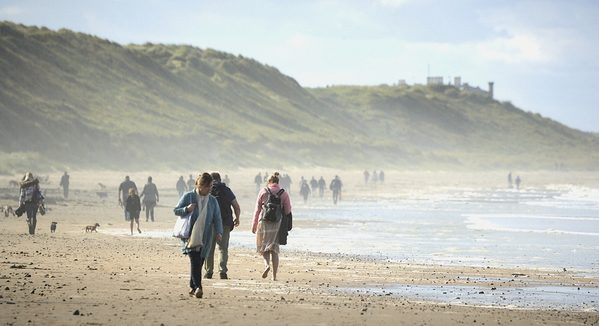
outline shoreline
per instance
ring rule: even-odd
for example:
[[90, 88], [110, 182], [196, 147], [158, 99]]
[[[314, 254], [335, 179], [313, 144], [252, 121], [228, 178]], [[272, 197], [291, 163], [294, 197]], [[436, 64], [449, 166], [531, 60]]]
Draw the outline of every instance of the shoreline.
[[[86, 324], [94, 325], [113, 324], [187, 324], [199, 316], [214, 323], [260, 324], [259, 315], [268, 313], [274, 324], [396, 324], [399, 317], [404, 324], [423, 323], [443, 324], [472, 323], [526, 325], [540, 323], [544, 320], [579, 325], [599, 322], [598, 301], [576, 304], [577, 309], [526, 307], [526, 301], [534, 302], [535, 297], [526, 297], [527, 289], [548, 285], [597, 291], [599, 279], [579, 277], [568, 271], [550, 273], [533, 270], [398, 264], [365, 257], [282, 250], [280, 271], [276, 282], [261, 279], [262, 259], [250, 248], [230, 247], [229, 280], [202, 280], [206, 296], [202, 299], [189, 298], [186, 293], [189, 274], [189, 260], [181, 254], [178, 239], [87, 233], [77, 230], [51, 234], [42, 232], [33, 236], [26, 235], [22, 219], [3, 219], [0, 234], [3, 258], [0, 264], [0, 323], [65, 325]], [[427, 287], [446, 290], [462, 287], [471, 288], [471, 293], [451, 301], [429, 299], [423, 291], [411, 296], [407, 291], [422, 291]], [[466, 296], [481, 297], [514, 291], [521, 294], [518, 299], [510, 298], [504, 306], [468, 303]], [[523, 302], [519, 307], [516, 300]]]

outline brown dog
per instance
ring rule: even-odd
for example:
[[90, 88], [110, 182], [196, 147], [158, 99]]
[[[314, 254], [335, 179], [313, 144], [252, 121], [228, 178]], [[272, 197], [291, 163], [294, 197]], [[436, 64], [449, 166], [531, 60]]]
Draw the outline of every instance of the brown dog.
[[50, 225], [51, 231], [51, 233], [54, 233], [56, 229], [56, 226], [57, 222], [51, 222], [51, 227]]
[[90, 225], [86, 226], [85, 230], [86, 234], [88, 232], [92, 233], [91, 232], [95, 231], [97, 234], [97, 232], [96, 228], [101, 226], [97, 223], [93, 224], [95, 225]]

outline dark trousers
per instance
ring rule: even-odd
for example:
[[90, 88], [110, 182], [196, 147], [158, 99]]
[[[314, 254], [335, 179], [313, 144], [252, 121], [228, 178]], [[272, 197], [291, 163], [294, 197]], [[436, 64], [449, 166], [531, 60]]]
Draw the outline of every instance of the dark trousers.
[[156, 201], [144, 201], [144, 204], [146, 208], [146, 222], [148, 221], [150, 216], [151, 216], [151, 220], [154, 221], [154, 208], [156, 205]]
[[202, 288], [201, 283], [201, 272], [204, 261], [204, 258], [201, 257], [200, 252], [196, 251], [192, 251], [188, 253], [190, 259], [191, 267], [190, 288], [194, 289], [194, 290], [198, 288]]
[[127, 199], [129, 196], [130, 195], [126, 194], [124, 196], [123, 195], [122, 204], [124, 211], [125, 218], [127, 218], [127, 209], [126, 207]]
[[27, 223], [29, 227], [29, 234], [35, 234], [36, 222], [36, 218], [38, 207], [36, 203], [30, 202], [32, 203], [27, 203], [25, 204], [25, 208], [27, 215]]
[[339, 190], [333, 190], [333, 196], [334, 204], [338, 204], [337, 203], [339, 196]]

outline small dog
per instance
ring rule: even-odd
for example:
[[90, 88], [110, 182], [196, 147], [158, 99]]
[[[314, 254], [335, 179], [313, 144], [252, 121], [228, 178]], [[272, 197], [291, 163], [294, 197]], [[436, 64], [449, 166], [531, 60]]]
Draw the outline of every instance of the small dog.
[[54, 233], [56, 229], [56, 226], [57, 222], [51, 222], [51, 226], [50, 227], [51, 233]]
[[5, 217], [9, 217], [9, 214], [13, 214], [11, 215], [16, 216], [12, 207], [7, 205], [3, 206], [1, 209], [2, 212], [3, 210]]
[[95, 225], [90, 225], [86, 226], [85, 230], [86, 234], [88, 232], [92, 233], [91, 232], [95, 231], [97, 234], [97, 232], [96, 228], [101, 226], [97, 223], [93, 224]]
[[15, 188], [19, 186], [19, 183], [16, 181], [13, 180], [9, 181], [9, 187], [15, 187]]

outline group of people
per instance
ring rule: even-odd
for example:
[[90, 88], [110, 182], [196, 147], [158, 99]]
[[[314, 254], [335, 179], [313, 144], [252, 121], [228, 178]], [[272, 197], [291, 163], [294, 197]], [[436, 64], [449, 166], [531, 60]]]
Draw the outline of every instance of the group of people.
[[[256, 186], [256, 192], [258, 192], [262, 189], [264, 184], [267, 183], [269, 176], [268, 172], [264, 172], [264, 176], [259, 172], [254, 178], [254, 183]], [[291, 189], [292, 180], [290, 176], [287, 174], [280, 176], [279, 181], [281, 187], [288, 190]]]
[[[307, 204], [308, 196], [311, 194], [316, 194], [316, 191], [318, 191], [319, 197], [322, 198], [324, 194], [326, 183], [322, 175], [318, 181], [313, 175], [312, 178], [309, 182], [302, 176], [300, 182], [300, 190], [299, 192], [302, 196], [305, 204]], [[333, 192], [333, 201], [335, 205], [340, 198], [341, 194], [342, 183], [338, 176], [336, 175], [329, 185], [329, 189]]]
[[[208, 173], [204, 172], [196, 179], [193, 190], [183, 193], [174, 209], [175, 216], [183, 216], [192, 213], [190, 218], [192, 233], [196, 232], [201, 241], [191, 241], [191, 237], [187, 239], [181, 239], [181, 247], [182, 253], [188, 255], [190, 262], [190, 270], [189, 295], [198, 298], [203, 297], [202, 277], [201, 272], [204, 265], [205, 278], [212, 278], [215, 248], [219, 249], [219, 273], [221, 279], [227, 279], [227, 268], [229, 236], [234, 227], [239, 226], [240, 207], [231, 189], [222, 181], [219, 172]], [[251, 229], [256, 236], [257, 251], [262, 254], [265, 266], [262, 275], [262, 279], [267, 277], [272, 270], [272, 280], [276, 280], [279, 262], [279, 244], [286, 244], [286, 233], [291, 225], [291, 205], [288, 193], [280, 190], [280, 173], [276, 172], [267, 178], [267, 186], [259, 192], [254, 213]], [[280, 219], [276, 222], [264, 219], [265, 205], [269, 207], [276, 202], [273, 198], [278, 199]]]
[[383, 184], [385, 180], [385, 175], [383, 171], [382, 170], [377, 174], [376, 170], [373, 171], [372, 175], [367, 171], [369, 170], [365, 170], [363, 173], [364, 180], [367, 185], [370, 181], [370, 183], [375, 184], [379, 182]]
[[[508, 175], [508, 188], [512, 189], [513, 187], [512, 175], [511, 171]], [[518, 175], [515, 180], [516, 188], [516, 189], [520, 189], [519, 188], [521, 181], [520, 177]]]
[[[312, 178], [309, 182], [302, 176], [299, 182], [299, 193], [302, 197], [305, 204], [307, 203], [309, 196], [318, 194], [320, 198], [323, 198], [327, 183], [322, 176], [317, 181], [313, 175]], [[335, 205], [340, 198], [341, 194], [342, 183], [338, 176], [336, 175], [329, 185], [329, 189], [333, 192], [333, 201]], [[284, 189], [288, 190], [291, 189], [292, 180], [288, 173], [280, 177], [280, 186]], [[263, 178], [261, 173], [258, 173], [254, 178], [254, 182], [256, 185], [256, 191], [260, 191], [262, 184], [267, 180]]]
[[143, 197], [143, 206], [145, 207], [146, 215], [146, 223], [151, 219], [154, 223], [154, 209], [159, 199], [159, 194], [156, 186], [152, 181], [152, 177], [149, 176], [141, 194], [138, 195], [137, 187], [127, 174], [124, 181], [119, 185], [117, 197], [119, 202], [124, 208], [125, 219], [130, 222], [131, 235], [133, 235], [134, 223], [136, 224], [137, 230], [141, 234], [139, 219], [142, 208], [142, 202], [141, 197]]
[[[203, 172], [193, 183], [193, 188], [182, 193], [174, 210], [175, 215], [182, 216], [192, 213], [190, 218], [192, 233], [194, 228], [200, 237], [200, 243], [191, 245], [189, 239], [181, 239], [181, 252], [189, 256], [191, 269], [189, 294], [198, 298], [203, 296], [201, 270], [205, 271], [204, 278], [213, 278], [215, 253], [218, 248], [218, 271], [221, 279], [228, 279], [227, 270], [229, 240], [231, 231], [240, 224], [241, 209], [233, 192], [222, 179], [218, 172], [209, 173]], [[273, 282], [277, 280], [280, 246], [287, 244], [287, 235], [292, 225], [290, 194], [279, 186], [282, 178], [276, 171], [266, 179], [266, 184], [258, 193], [250, 230], [256, 235], [256, 248], [263, 258], [264, 268], [260, 275], [265, 279], [271, 273]], [[146, 207], [146, 221], [154, 220], [154, 208], [159, 199], [157, 188], [150, 175], [140, 195], [135, 184], [127, 174], [119, 186], [117, 195], [119, 203], [123, 206], [126, 220], [130, 221], [131, 236], [134, 234], [134, 223], [141, 234], [139, 221], [142, 204]], [[26, 211], [30, 234], [35, 234], [36, 214], [39, 207], [44, 205], [44, 197], [38, 182], [29, 171], [24, 177], [21, 184], [20, 205], [21, 215]], [[267, 214], [279, 215], [274, 221], [266, 218]], [[60, 185], [68, 189], [68, 177], [65, 187], [62, 181]], [[278, 207], [275, 211], [271, 207]]]

